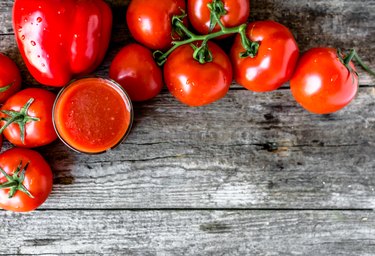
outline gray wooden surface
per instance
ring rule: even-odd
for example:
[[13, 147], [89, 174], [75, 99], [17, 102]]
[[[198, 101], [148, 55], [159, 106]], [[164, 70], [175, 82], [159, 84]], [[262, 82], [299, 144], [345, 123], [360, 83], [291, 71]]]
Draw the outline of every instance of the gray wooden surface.
[[[294, 102], [287, 84], [277, 91], [264, 94], [255, 94], [234, 84], [226, 97], [220, 101], [202, 108], [188, 108], [175, 101], [165, 89], [155, 100], [135, 105], [135, 123], [129, 138], [116, 149], [104, 155], [94, 156], [80, 155], [68, 150], [60, 141], [39, 150], [54, 168], [54, 189], [48, 201], [37, 211], [25, 215], [0, 211], [0, 255], [108, 254], [115, 255], [375, 255], [375, 124], [375, 80], [360, 70], [361, 84], [357, 98], [345, 109], [335, 114], [320, 116], [307, 113]], [[251, 20], [272, 19], [287, 25], [295, 35], [302, 51], [315, 46], [355, 47], [366, 62], [375, 70], [375, 1], [300, 1], [251, 0]], [[25, 85], [36, 84], [25, 68], [15, 44], [11, 22], [11, 9], [14, 1], [4, 0], [0, 4], [0, 51], [13, 58], [22, 70]], [[95, 74], [107, 75], [110, 62], [118, 50], [131, 40], [125, 22], [126, 1], [108, 1], [113, 8], [115, 19], [111, 46], [106, 58]], [[6, 142], [3, 150], [11, 146]]]

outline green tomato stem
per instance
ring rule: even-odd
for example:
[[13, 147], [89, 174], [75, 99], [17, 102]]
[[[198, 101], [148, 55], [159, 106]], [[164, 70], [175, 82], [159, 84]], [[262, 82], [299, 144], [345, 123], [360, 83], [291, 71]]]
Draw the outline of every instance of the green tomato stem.
[[1, 120], [7, 122], [1, 127], [0, 132], [1, 135], [5, 129], [11, 124], [14, 123], [19, 125], [20, 131], [21, 140], [24, 145], [25, 143], [25, 127], [28, 122], [32, 122], [32, 121], [36, 122], [41, 120], [37, 117], [33, 117], [28, 115], [28, 110], [31, 105], [34, 101], [34, 98], [30, 98], [26, 104], [22, 107], [20, 111], [6, 110], [1, 110], [1, 112], [9, 116], [10, 117], [1, 118]]
[[17, 191], [20, 191], [24, 193], [30, 197], [30, 198], [34, 198], [32, 194], [27, 189], [23, 184], [25, 177], [25, 173], [29, 165], [29, 161], [23, 168], [22, 165], [22, 160], [19, 165], [17, 167], [12, 176], [11, 176], [5, 172], [1, 167], [0, 169], [0, 173], [2, 173], [4, 177], [6, 177], [7, 181], [1, 184], [0, 185], [0, 189], [9, 189], [9, 195], [8, 193], [9, 199], [13, 197]]
[[[252, 51], [259, 48], [259, 42], [253, 42], [246, 38], [246, 24], [241, 24], [240, 26], [229, 28], [224, 27], [219, 31], [205, 35], [199, 35], [195, 34], [188, 30], [182, 22], [177, 19], [174, 25], [183, 31], [187, 34], [189, 38], [185, 40], [179, 41], [172, 41], [173, 46], [168, 51], [164, 53], [156, 59], [157, 62], [160, 66], [163, 65], [169, 55], [180, 46], [193, 43], [197, 41], [203, 41], [207, 43], [209, 40], [225, 35], [239, 33], [241, 34], [242, 42], [243, 46], [246, 51], [251, 51], [254, 57], [257, 53]], [[160, 53], [160, 51], [156, 51], [155, 53]]]
[[10, 87], [15, 83], [13, 82], [5, 86], [0, 88], [0, 93], [2, 93], [8, 90], [9, 88], [10, 90]]
[[350, 57], [356, 61], [364, 70], [370, 74], [375, 77], [375, 72], [369, 68], [370, 67], [366, 65], [359, 56], [355, 50], [356, 49], [352, 49], [351, 52], [348, 57]]

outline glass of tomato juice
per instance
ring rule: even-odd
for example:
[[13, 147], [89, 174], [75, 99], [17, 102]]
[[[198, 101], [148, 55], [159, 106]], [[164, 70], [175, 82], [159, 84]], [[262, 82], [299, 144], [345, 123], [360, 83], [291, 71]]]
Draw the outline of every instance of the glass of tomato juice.
[[55, 101], [53, 109], [53, 121], [56, 132], [60, 139], [69, 147], [74, 150], [82, 153], [93, 154], [103, 153], [115, 147], [119, 144], [126, 138], [130, 131], [133, 120], [133, 109], [131, 101], [125, 90], [119, 84], [112, 80], [98, 77], [86, 77], [71, 82], [60, 91]]

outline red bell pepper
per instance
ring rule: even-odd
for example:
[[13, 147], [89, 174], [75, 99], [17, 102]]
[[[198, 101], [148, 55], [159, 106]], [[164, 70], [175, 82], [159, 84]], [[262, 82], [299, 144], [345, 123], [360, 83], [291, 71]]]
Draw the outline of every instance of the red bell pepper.
[[112, 23], [112, 12], [109, 6], [102, 0], [15, 0], [13, 10], [13, 27], [15, 32], [17, 44], [28, 69], [34, 78], [41, 84], [60, 87], [66, 84], [76, 75], [82, 75], [87, 74], [95, 70], [102, 61], [107, 50], [110, 38]]

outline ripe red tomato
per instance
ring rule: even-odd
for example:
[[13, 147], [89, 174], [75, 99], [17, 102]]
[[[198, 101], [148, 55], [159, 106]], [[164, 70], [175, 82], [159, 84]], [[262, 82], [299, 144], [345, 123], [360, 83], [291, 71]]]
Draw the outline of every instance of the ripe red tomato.
[[126, 46], [117, 54], [111, 64], [109, 71], [109, 76], [121, 85], [129, 95], [132, 101], [143, 101], [148, 100], [156, 96], [161, 90], [163, 86], [162, 71], [153, 58], [152, 52], [145, 47], [134, 43]]
[[21, 84], [21, 77], [20, 72], [17, 66], [11, 59], [4, 55], [5, 54], [0, 53], [0, 103], [2, 103], [6, 101], [9, 97], [15, 93], [20, 90]]
[[257, 21], [249, 24], [246, 31], [247, 36], [251, 41], [255, 41], [261, 43], [258, 52], [254, 58], [248, 57], [240, 57], [241, 53], [245, 51], [241, 43], [241, 38], [239, 34], [236, 36], [234, 44], [231, 49], [231, 58], [234, 70], [234, 78], [236, 82], [250, 90], [258, 92], [272, 91], [280, 87], [281, 85], [290, 80], [296, 65], [299, 54], [298, 46], [291, 32], [285, 26], [273, 21]]
[[[224, 3], [224, 8], [227, 13], [221, 17], [221, 21], [225, 27], [235, 27], [247, 22], [250, 12], [250, 0], [222, 0], [223, 5]], [[209, 8], [208, 9], [207, 4], [213, 2], [212, 0], [188, 0], [187, 4], [189, 21], [192, 25], [199, 33], [204, 34], [208, 34], [210, 27], [210, 18], [211, 16]], [[217, 23], [213, 30], [215, 32], [220, 30], [220, 27]]]
[[0, 154], [0, 166], [1, 170], [0, 175], [0, 207], [6, 210], [18, 212], [24, 212], [31, 211], [35, 209], [45, 202], [52, 190], [53, 176], [50, 167], [43, 157], [37, 152], [29, 149], [13, 148]]
[[213, 102], [225, 96], [229, 88], [232, 81], [232, 67], [229, 58], [221, 48], [212, 42], [208, 42], [208, 47], [212, 54], [213, 60], [204, 64], [201, 64], [193, 58], [193, 53], [194, 51], [191, 45], [183, 45], [181, 46], [171, 53], [166, 62], [164, 68], [164, 74], [165, 82], [172, 95], [182, 102], [190, 106], [202, 106]]
[[165, 50], [171, 46], [172, 38], [179, 38], [172, 30], [172, 25], [171, 20], [174, 15], [182, 15], [185, 9], [185, 0], [132, 0], [129, 5], [126, 16], [128, 28], [135, 39], [149, 48], [156, 50]]
[[340, 60], [344, 56], [338, 56], [336, 49], [330, 48], [313, 48], [306, 52], [300, 59], [295, 72], [290, 82], [291, 91], [297, 102], [310, 112], [320, 114], [326, 114], [335, 112], [348, 105], [355, 96], [358, 89], [358, 77], [355, 71], [354, 65], [350, 61], [351, 72]]
[[[17, 146], [30, 148], [42, 146], [50, 143], [55, 140], [57, 136], [52, 123], [52, 109], [56, 95], [44, 89], [36, 88], [28, 88], [18, 92], [8, 99], [1, 108], [0, 117], [7, 120], [1, 120], [1, 128], [6, 139], [7, 139], [13, 144]], [[5, 128], [5, 125], [12, 118], [16, 120]]]

